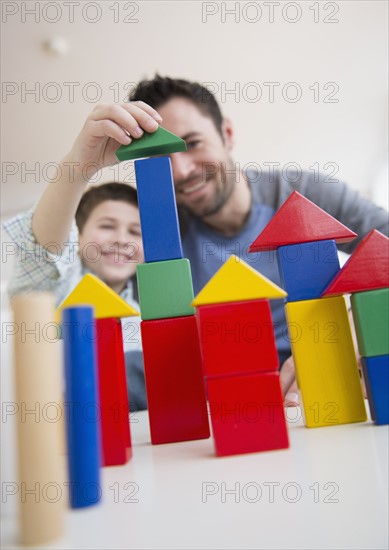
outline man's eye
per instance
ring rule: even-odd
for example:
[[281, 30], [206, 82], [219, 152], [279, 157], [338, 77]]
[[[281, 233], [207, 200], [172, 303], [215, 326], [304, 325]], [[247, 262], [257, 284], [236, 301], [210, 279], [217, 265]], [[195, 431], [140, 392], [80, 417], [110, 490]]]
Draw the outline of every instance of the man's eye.
[[196, 147], [201, 143], [200, 140], [192, 140], [194, 141], [190, 141], [186, 142], [187, 148], [188, 150]]

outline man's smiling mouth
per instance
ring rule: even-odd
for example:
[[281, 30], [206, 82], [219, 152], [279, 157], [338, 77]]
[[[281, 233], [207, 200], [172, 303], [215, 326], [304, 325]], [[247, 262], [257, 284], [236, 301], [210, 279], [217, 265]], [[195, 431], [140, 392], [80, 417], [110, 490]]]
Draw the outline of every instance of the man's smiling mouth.
[[201, 181], [192, 185], [186, 185], [179, 189], [179, 192], [184, 194], [187, 195], [199, 190], [205, 186], [207, 185], [208, 181]]

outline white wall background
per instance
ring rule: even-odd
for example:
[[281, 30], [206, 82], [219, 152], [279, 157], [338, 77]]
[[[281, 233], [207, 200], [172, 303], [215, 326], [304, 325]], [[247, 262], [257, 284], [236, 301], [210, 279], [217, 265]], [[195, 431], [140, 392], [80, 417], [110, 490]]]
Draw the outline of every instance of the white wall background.
[[[267, 163], [278, 162], [281, 168], [291, 162], [307, 169], [317, 169], [343, 180], [383, 205], [387, 205], [387, 138], [388, 134], [387, 93], [387, 25], [388, 5], [386, 1], [286, 2], [185, 2], [174, 1], [101, 2], [11, 1], [2, 0], [2, 61], [2, 146], [1, 210], [3, 219], [32, 205], [39, 196], [50, 174], [55, 174], [55, 165], [69, 149], [98, 95], [102, 101], [123, 101], [129, 86], [143, 77], [150, 77], [156, 72], [205, 82], [216, 91], [225, 113], [233, 119], [236, 129], [235, 160], [242, 164], [255, 163], [267, 171]], [[69, 50], [63, 54], [51, 53], [43, 46], [49, 39], [62, 39]], [[132, 171], [105, 170], [99, 180], [133, 178]], [[269, 96], [270, 82], [274, 82], [274, 101]], [[297, 90], [302, 98], [293, 102]]]

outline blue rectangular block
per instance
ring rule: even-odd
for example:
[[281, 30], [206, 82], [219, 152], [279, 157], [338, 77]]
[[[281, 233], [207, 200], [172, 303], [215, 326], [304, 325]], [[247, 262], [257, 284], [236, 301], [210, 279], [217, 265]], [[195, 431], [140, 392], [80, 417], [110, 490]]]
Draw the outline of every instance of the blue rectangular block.
[[291, 302], [312, 299], [320, 298], [322, 293], [340, 268], [335, 240], [326, 240], [324, 241], [318, 241], [282, 246], [277, 249], [277, 261], [282, 283], [288, 294], [287, 301]]
[[98, 391], [98, 380], [95, 343], [96, 339], [96, 328], [93, 313], [93, 308], [89, 306], [73, 306], [62, 310], [62, 331], [64, 342], [65, 400], [72, 407], [66, 409], [66, 426], [68, 453], [68, 476], [70, 484], [69, 498], [71, 507], [76, 508], [86, 507], [97, 503], [101, 497], [100, 471], [101, 459], [101, 440], [100, 405]]
[[145, 259], [147, 263], [167, 260], [182, 259], [183, 255], [181, 241], [171, 165], [170, 157], [159, 157], [135, 161], [135, 167], [140, 216]]
[[367, 393], [370, 407], [371, 416], [377, 425], [389, 424], [389, 355], [383, 355], [372, 357], [362, 357], [362, 364]]

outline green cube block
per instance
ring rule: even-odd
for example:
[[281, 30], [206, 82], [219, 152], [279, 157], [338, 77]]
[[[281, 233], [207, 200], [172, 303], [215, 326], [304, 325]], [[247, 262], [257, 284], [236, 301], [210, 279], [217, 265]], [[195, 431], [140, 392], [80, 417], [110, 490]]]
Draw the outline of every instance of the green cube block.
[[358, 342], [359, 351], [362, 357], [371, 357], [389, 354], [389, 288], [356, 293], [352, 295], [351, 300], [353, 314]]
[[141, 316], [142, 320], [158, 319], [194, 315], [196, 310], [190, 305], [194, 297], [190, 263], [188, 259], [173, 260], [141, 264], [137, 266], [137, 275]]

